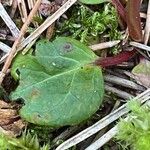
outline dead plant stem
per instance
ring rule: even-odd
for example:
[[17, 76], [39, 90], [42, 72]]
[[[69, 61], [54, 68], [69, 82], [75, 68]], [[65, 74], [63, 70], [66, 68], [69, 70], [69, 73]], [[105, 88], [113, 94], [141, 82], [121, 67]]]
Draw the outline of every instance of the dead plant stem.
[[2, 83], [3, 79], [4, 78], [7, 71], [9, 67], [10, 66], [14, 56], [15, 55], [17, 51], [17, 47], [20, 42], [21, 42], [22, 38], [24, 35], [28, 27], [28, 26], [32, 20], [32, 19], [34, 15], [37, 11], [40, 5], [41, 1], [42, 0], [37, 0], [36, 4], [35, 4], [33, 9], [31, 11], [26, 21], [23, 25], [20, 32], [18, 37], [15, 41], [10, 52], [8, 57], [3, 67], [2, 71], [0, 75], [0, 84]]

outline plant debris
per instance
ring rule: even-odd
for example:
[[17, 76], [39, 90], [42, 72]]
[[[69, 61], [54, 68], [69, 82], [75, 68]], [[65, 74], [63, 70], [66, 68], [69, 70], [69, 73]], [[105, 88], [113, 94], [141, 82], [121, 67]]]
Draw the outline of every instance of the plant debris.
[[[142, 133], [145, 128], [148, 124], [148, 118], [136, 114], [141, 111], [148, 114], [147, 104], [150, 99], [150, 80], [149, 76], [150, 46], [149, 36], [150, 10], [150, 0], [81, 0], [12, 0], [0, 0], [0, 15], [1, 19], [0, 30], [0, 81], [1, 85], [0, 90], [0, 149], [9, 150], [18, 149], [57, 150], [74, 149], [72, 150], [111, 149], [115, 150], [123, 149], [117, 141], [111, 139], [119, 132], [116, 120], [122, 117], [126, 120], [130, 115], [127, 106], [127, 100], [132, 99], [140, 102], [139, 107], [133, 103], [130, 104], [137, 109], [135, 113], [133, 112], [136, 119], [127, 120], [127, 124], [134, 125], [134, 130], [131, 134], [126, 136], [129, 140], [131, 135], [134, 141], [133, 142], [122, 139], [127, 144], [127, 148], [137, 149], [141, 147], [141, 149], [147, 150], [149, 138], [146, 134], [136, 134], [137, 121], [140, 125], [138, 129]], [[127, 128], [123, 127], [121, 133], [125, 133]], [[140, 136], [134, 138], [132, 135]]]

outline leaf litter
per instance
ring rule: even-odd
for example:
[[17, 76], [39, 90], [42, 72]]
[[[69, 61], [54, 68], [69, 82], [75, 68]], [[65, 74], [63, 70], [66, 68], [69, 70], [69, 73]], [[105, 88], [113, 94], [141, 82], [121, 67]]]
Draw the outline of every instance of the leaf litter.
[[[116, 115], [120, 114], [117, 110], [122, 108], [127, 99], [135, 96], [144, 101], [149, 100], [149, 87], [149, 46], [138, 43], [138, 47], [130, 44], [130, 40], [143, 43], [148, 45], [148, 32], [149, 16], [145, 13], [149, 14], [148, 3], [145, 1], [136, 0], [124, 1], [115, 0], [109, 1], [105, 0], [96, 0], [90, 1], [84, 0], [76, 1], [78, 0], [59, 1], [37, 0], [36, 5], [34, 0], [23, 1], [17, 3], [14, 1], [3, 1], [1, 6], [3, 11], [0, 14], [3, 20], [0, 31], [0, 38], [2, 42], [0, 48], [2, 51], [8, 49], [2, 53], [2, 57], [0, 62], [4, 63], [0, 78], [2, 85], [10, 95], [10, 99], [22, 107], [11, 109], [13, 108], [2, 109], [0, 119], [0, 124], [4, 131], [12, 132], [14, 136], [18, 135], [25, 126], [31, 133], [31, 137], [37, 134], [40, 140], [45, 142], [39, 144], [50, 143], [50, 149], [66, 149], [64, 148], [74, 146], [73, 149], [82, 149], [87, 147], [96, 149], [101, 147], [109, 149], [119, 149], [119, 145], [111, 139], [116, 133], [116, 126], [112, 124], [108, 127], [107, 116], [114, 121], [113, 119], [116, 110]], [[78, 16], [70, 20], [71, 13], [84, 16], [83, 21], [87, 21], [85, 25], [79, 22]], [[88, 135], [81, 134], [89, 128], [89, 132], [96, 131], [85, 141]], [[24, 24], [24, 28], [20, 30], [20, 37], [17, 43], [14, 42], [20, 28]], [[108, 20], [105, 30], [101, 33], [99, 29], [104, 27], [101, 23]], [[72, 141], [74, 135], [81, 131], [80, 140], [76, 139]], [[56, 78], [56, 80], [40, 85], [41, 82], [52, 78]], [[15, 80], [11, 79], [10, 85], [7, 81], [8, 76], [10, 76], [10, 71]], [[106, 115], [106, 125], [104, 120], [105, 129], [101, 130], [102, 121]], [[106, 19], [100, 21], [98, 16], [102, 13], [98, 9], [104, 10], [101, 17]], [[96, 126], [94, 126], [97, 121], [100, 121], [99, 130], [95, 130]], [[65, 31], [61, 32], [59, 27], [65, 23]], [[46, 42], [43, 40], [35, 42], [46, 37], [51, 40]], [[73, 76], [78, 76], [75, 83], [71, 80]], [[68, 103], [64, 103], [63, 99], [67, 94]], [[23, 51], [24, 55], [19, 52], [16, 56], [16, 52], [23, 49], [27, 45]], [[22, 149], [26, 148], [33, 149], [29, 145], [25, 147], [21, 144]], [[107, 18], [115, 17], [116, 21], [112, 21]], [[16, 138], [13, 146], [19, 143]], [[105, 85], [105, 93], [103, 99], [103, 89]], [[75, 75], [71, 74], [72, 71], [78, 72]], [[73, 144], [68, 147], [67, 141]], [[60, 143], [68, 138], [68, 140], [60, 145]], [[96, 47], [92, 52], [93, 43]], [[19, 127], [16, 134], [15, 126]], [[30, 21], [30, 30], [27, 29]], [[57, 36], [66, 36], [61, 39]], [[117, 9], [112, 13], [108, 11]], [[145, 28], [145, 33], [140, 32]], [[71, 96], [69, 99], [68, 88]], [[18, 126], [14, 123], [21, 122]], [[93, 27], [91, 23], [96, 22]], [[81, 43], [75, 40], [81, 40], [82, 44]], [[11, 30], [13, 25], [15, 30]], [[13, 91], [9, 86], [13, 86]], [[61, 139], [57, 138], [61, 134]], [[141, 16], [147, 17], [141, 19]], [[44, 29], [48, 31], [43, 33]], [[118, 40], [114, 46], [115, 40]], [[105, 82], [103, 84], [103, 75]], [[142, 35], [145, 36], [143, 41]], [[57, 57], [64, 56], [61, 58], [55, 58]], [[28, 22], [24, 20], [28, 18]], [[74, 34], [79, 36], [71, 36]], [[41, 47], [37, 44], [41, 43]], [[66, 75], [69, 71], [70, 75]], [[18, 97], [21, 101], [17, 101]], [[113, 130], [109, 130], [111, 126]], [[94, 136], [95, 132], [99, 132]], [[70, 23], [66, 24], [67, 20]], [[73, 12], [74, 9], [78, 11]], [[129, 81], [125, 83], [122, 81]], [[137, 96], [140, 92], [142, 94]], [[102, 43], [105, 44], [104, 48]], [[41, 131], [45, 128], [44, 132]], [[31, 11], [33, 7], [34, 11]], [[4, 124], [7, 124], [5, 128]], [[37, 9], [39, 10], [36, 14]]]

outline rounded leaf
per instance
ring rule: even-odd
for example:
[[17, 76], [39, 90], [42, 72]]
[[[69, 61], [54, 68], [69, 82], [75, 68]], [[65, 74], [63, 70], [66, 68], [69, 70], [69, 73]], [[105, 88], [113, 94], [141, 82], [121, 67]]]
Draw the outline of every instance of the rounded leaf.
[[53, 42], [51, 42], [44, 40], [41, 41], [37, 44], [35, 52], [35, 56], [26, 55], [16, 57], [12, 67], [13, 76], [16, 70], [20, 71], [19, 72], [19, 85], [16, 90], [12, 94], [12, 99], [16, 99], [20, 98], [23, 99], [25, 104], [20, 111], [20, 115], [27, 121], [36, 124], [41, 125], [45, 125], [53, 127], [58, 127], [66, 125], [72, 125], [77, 124], [87, 119], [94, 113], [97, 111], [103, 99], [104, 90], [103, 83], [103, 78], [101, 68], [94, 66], [92, 62], [98, 57], [90, 50], [90, 49], [79, 42], [70, 38], [58, 38]]

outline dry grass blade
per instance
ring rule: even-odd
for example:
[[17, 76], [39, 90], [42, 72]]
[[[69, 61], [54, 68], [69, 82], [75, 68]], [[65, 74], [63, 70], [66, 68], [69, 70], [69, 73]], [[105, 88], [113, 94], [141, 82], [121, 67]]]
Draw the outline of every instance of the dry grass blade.
[[5, 44], [1, 42], [0, 43], [0, 50], [1, 50], [6, 53], [10, 52], [11, 48]]
[[[115, 126], [106, 133], [96, 141], [86, 148], [85, 150], [96, 150], [100, 148], [115, 136], [118, 132], [118, 130], [117, 125]], [[146, 95], [148, 96], [143, 99], [143, 104], [145, 102], [149, 102], [150, 98], [150, 91], [148, 95]], [[125, 120], [127, 119], [126, 117]]]
[[121, 41], [119, 40], [115, 40], [117, 41], [111, 41], [102, 43], [89, 46], [93, 51], [95, 51], [103, 49], [110, 48], [116, 45]]
[[3, 20], [6, 24], [7, 26], [10, 30], [13, 36], [16, 38], [19, 36], [19, 30], [8, 14], [1, 3], [0, 4], [0, 15]]
[[18, 7], [20, 12], [21, 18], [23, 22], [24, 24], [27, 18], [27, 11], [26, 7], [25, 2], [24, 0], [20, 0], [16, 1], [18, 2]]
[[78, 0], [69, 0], [61, 7], [52, 15], [46, 19], [42, 25], [41, 25], [31, 34], [21, 43], [18, 49], [19, 49], [19, 50], [23, 48], [35, 39], [44, 31], [51, 25], [63, 14]]
[[[126, 108], [126, 104], [124, 104], [113, 112], [108, 115], [100, 120], [100, 121], [97, 122], [93, 125], [84, 130], [71, 138], [66, 141], [56, 148], [56, 150], [65, 150], [77, 144], [91, 136], [107, 126], [111, 123], [113, 122], [122, 116], [128, 113], [128, 109]], [[148, 100], [150, 96], [150, 89], [147, 89], [147, 90], [134, 98], [134, 100], [140, 100], [141, 104], [142, 103]]]
[[[0, 64], [1, 64], [6, 61], [7, 58], [9, 54], [8, 52], [7, 54], [3, 56], [0, 60]], [[11, 49], [10, 48], [10, 50], [11, 50]]]
[[116, 126], [111, 129], [96, 141], [90, 145], [90, 146], [85, 149], [86, 150], [96, 150], [103, 146], [105, 144], [114, 137], [117, 133], [117, 126]]
[[146, 89], [132, 81], [122, 78], [112, 75], [105, 75], [104, 78], [105, 81], [113, 83], [124, 87], [136, 90], [145, 91], [145, 90]]
[[131, 42], [129, 43], [132, 47], [133, 46], [140, 49], [145, 50], [150, 52], [150, 47], [146, 45], [136, 42]]
[[9, 68], [10, 65], [14, 56], [17, 51], [17, 47], [18, 45], [21, 41], [28, 27], [28, 26], [30, 23], [34, 15], [37, 11], [40, 5], [41, 1], [42, 0], [37, 0], [37, 1], [34, 7], [30, 13], [26, 21], [22, 27], [20, 33], [18, 37], [14, 43], [12, 48], [6, 61], [3, 67], [2, 71], [0, 75], [0, 84], [1, 84], [6, 73], [8, 68]]
[[110, 86], [106, 84], [105, 85], [105, 90], [116, 94], [117, 96], [123, 99], [129, 99], [134, 97], [134, 96], [124, 91], [120, 90], [117, 88]]

